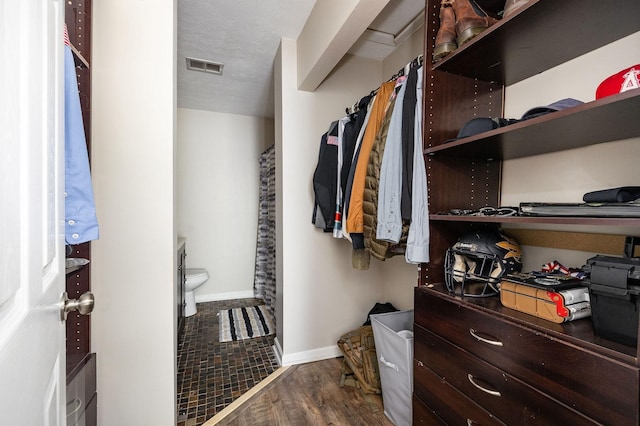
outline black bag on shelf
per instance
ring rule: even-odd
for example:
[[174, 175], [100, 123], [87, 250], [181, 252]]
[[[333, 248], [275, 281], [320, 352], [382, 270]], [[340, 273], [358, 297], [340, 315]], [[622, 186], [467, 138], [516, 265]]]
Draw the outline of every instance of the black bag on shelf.
[[640, 244], [640, 239], [635, 237], [627, 237], [625, 242], [624, 257], [598, 255], [587, 260], [587, 264], [590, 270], [590, 278], [584, 282], [589, 288], [592, 316], [595, 334], [606, 339], [634, 347], [638, 344], [638, 323], [640, 307], [640, 257], [633, 257], [636, 245]]
[[598, 203], [602, 202], [607, 203], [607, 202], [611, 203], [626, 202], [633, 201], [640, 198], [640, 186], [626, 186], [624, 187], [620, 187], [595, 191], [584, 194], [583, 201], [587, 203]]

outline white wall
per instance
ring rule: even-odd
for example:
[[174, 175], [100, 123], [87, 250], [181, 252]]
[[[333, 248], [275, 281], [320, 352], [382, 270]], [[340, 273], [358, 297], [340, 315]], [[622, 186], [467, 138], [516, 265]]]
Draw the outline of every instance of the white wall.
[[399, 309], [410, 309], [413, 305], [413, 289], [417, 281], [416, 265], [407, 265], [401, 257], [382, 262], [372, 259], [370, 269], [365, 271], [353, 270], [351, 263], [351, 244], [345, 240], [338, 240], [311, 225], [313, 205], [312, 177], [317, 161], [320, 138], [332, 121], [344, 116], [344, 109], [377, 87], [422, 50], [409, 55], [390, 75], [383, 75], [383, 63], [349, 56], [345, 58], [314, 93], [298, 91], [295, 84], [296, 66], [296, 47], [294, 41], [283, 39], [276, 62], [276, 108], [277, 226], [277, 301], [276, 314], [278, 325], [277, 339], [281, 347], [283, 364], [292, 364], [330, 357], [339, 354], [336, 343], [340, 335], [355, 328], [364, 322], [367, 313], [376, 302], [392, 301]]
[[[640, 137], [628, 140], [598, 145], [527, 158], [505, 161], [503, 167], [502, 205], [518, 205], [521, 201], [560, 202], [582, 202], [583, 194], [590, 191], [628, 185], [637, 185], [640, 181], [640, 169], [637, 162], [640, 157]], [[570, 97], [586, 102], [594, 101], [597, 86], [607, 77], [627, 67], [640, 63], [640, 31], [552, 69], [506, 88], [505, 93], [505, 117], [520, 118], [524, 112], [533, 107], [546, 105], [561, 99]], [[566, 266], [581, 266], [594, 253], [588, 253], [524, 247], [524, 266], [526, 270], [539, 269], [541, 264], [557, 259]], [[598, 229], [591, 227], [582, 232], [594, 232], [619, 233], [623, 235], [636, 235], [639, 230]], [[563, 227], [556, 230], [575, 230]]]
[[211, 278], [196, 291], [196, 302], [234, 298], [253, 297], [253, 288], [259, 196], [259, 156], [274, 140], [273, 120], [263, 118], [185, 109], [178, 109], [177, 117], [178, 131], [178, 160], [177, 181], [178, 233], [186, 238], [187, 268], [207, 268]]
[[373, 261], [368, 271], [356, 271], [352, 269], [350, 244], [345, 240], [337, 240], [310, 224], [313, 205], [312, 177], [316, 166], [321, 135], [326, 132], [331, 122], [343, 116], [345, 108], [377, 87], [382, 80], [381, 65], [376, 61], [366, 61], [348, 57], [314, 93], [296, 90], [296, 48], [294, 40], [282, 39], [280, 54], [282, 76], [275, 76], [281, 80], [281, 139], [276, 141], [277, 167], [283, 175], [276, 179], [277, 193], [277, 219], [276, 230], [279, 243], [276, 259], [282, 266], [277, 275], [278, 286], [277, 299], [282, 301], [282, 316], [277, 315], [277, 323], [284, 329], [277, 337], [283, 352], [283, 364], [305, 361], [310, 357], [309, 351], [321, 351], [320, 359], [335, 354], [339, 336], [361, 324], [369, 309], [382, 295], [382, 284], [379, 279], [379, 264]]
[[176, 0], [114, 0], [93, 2], [92, 121], [92, 168], [96, 204], [100, 226], [100, 239], [92, 244], [92, 288], [96, 298], [95, 310], [92, 314], [91, 349], [97, 354], [98, 425], [176, 425], [176, 344], [175, 253], [176, 243], [174, 181], [175, 97], [175, 38]]
[[[395, 74], [411, 60], [424, 53], [424, 26], [420, 26], [400, 45], [395, 48], [393, 52], [386, 57], [383, 62], [383, 75], [388, 78]], [[425, 63], [430, 64], [430, 59], [429, 57]]]

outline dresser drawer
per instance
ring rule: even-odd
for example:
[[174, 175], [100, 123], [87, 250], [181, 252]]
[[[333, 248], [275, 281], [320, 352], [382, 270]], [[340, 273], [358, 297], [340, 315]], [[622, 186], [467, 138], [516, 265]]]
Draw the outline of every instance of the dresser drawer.
[[[414, 327], [415, 359], [420, 361], [437, 375], [501, 420], [510, 425], [539, 425], [562, 424], [575, 426], [582, 425], [594, 425], [595, 423], [582, 415], [557, 402], [499, 369], [454, 346], [419, 326]], [[452, 363], [453, 358], [456, 362]]]
[[82, 362], [77, 371], [73, 376], [68, 379], [66, 392], [67, 402], [67, 424], [71, 426], [95, 425], [95, 406], [97, 402], [96, 393], [96, 359], [95, 354], [89, 354]]
[[446, 423], [442, 420], [427, 406], [419, 399], [414, 395], [412, 401], [413, 425], [418, 425], [433, 426], [435, 425], [446, 426]]
[[414, 360], [414, 396], [422, 401], [435, 412], [436, 416], [444, 421], [447, 425], [505, 425], [501, 421], [494, 417], [488, 412], [458, 391], [445, 380], [441, 379], [422, 363]]
[[558, 400], [589, 417], [604, 424], [627, 425], [637, 425], [639, 400], [638, 369], [614, 361], [506, 320], [443, 294], [416, 289], [415, 298], [415, 322], [431, 332]]

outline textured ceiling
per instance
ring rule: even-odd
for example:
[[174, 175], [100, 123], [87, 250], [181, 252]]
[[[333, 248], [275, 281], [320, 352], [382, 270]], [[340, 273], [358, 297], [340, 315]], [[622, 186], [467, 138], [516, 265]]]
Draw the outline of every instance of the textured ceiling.
[[[273, 61], [282, 37], [297, 39], [314, 5], [316, 0], [178, 0], [177, 107], [273, 118]], [[424, 0], [390, 0], [388, 5], [351, 50], [351, 54], [381, 60], [394, 50], [395, 44], [401, 42], [397, 37], [424, 9]], [[186, 57], [216, 62], [225, 64], [222, 76], [186, 69]]]

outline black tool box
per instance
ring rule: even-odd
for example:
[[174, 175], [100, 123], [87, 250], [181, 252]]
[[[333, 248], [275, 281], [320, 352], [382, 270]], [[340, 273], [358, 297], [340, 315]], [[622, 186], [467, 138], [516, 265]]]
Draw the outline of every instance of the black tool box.
[[587, 264], [590, 271], [590, 278], [584, 282], [589, 288], [593, 324], [595, 335], [633, 347], [637, 346], [638, 336], [638, 324], [640, 304], [640, 257], [633, 257], [636, 245], [640, 244], [640, 238], [634, 237], [627, 237], [625, 241], [624, 257], [619, 257], [599, 255], [587, 260]]

